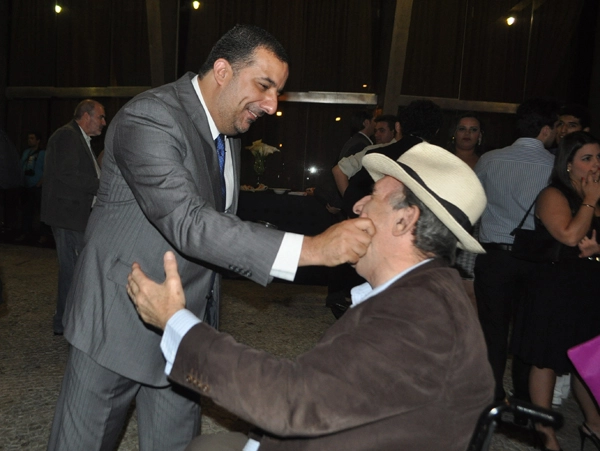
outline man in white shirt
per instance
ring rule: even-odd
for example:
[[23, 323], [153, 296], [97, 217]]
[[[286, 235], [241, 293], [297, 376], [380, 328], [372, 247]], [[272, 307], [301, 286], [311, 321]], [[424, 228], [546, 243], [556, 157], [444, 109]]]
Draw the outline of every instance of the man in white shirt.
[[382, 115], [375, 118], [375, 144], [366, 147], [360, 151], [347, 157], [343, 158], [333, 167], [332, 171], [336, 185], [342, 197], [348, 185], [349, 179], [362, 168], [362, 159], [367, 152], [389, 144], [394, 143], [402, 138], [401, 126], [399, 121], [394, 115]]

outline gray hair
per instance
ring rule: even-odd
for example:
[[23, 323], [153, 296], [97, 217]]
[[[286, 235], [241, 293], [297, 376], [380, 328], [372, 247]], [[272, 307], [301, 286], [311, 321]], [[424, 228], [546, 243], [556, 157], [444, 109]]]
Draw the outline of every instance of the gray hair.
[[413, 233], [415, 238], [414, 243], [417, 248], [424, 254], [428, 256], [438, 257], [447, 260], [450, 265], [454, 263], [457, 244], [457, 238], [410, 189], [404, 186], [403, 192], [392, 197], [391, 202], [392, 206], [395, 210], [415, 206], [419, 209], [420, 215]]
[[90, 99], [85, 99], [78, 104], [75, 109], [74, 114], [74, 119], [77, 120], [81, 119], [85, 113], [88, 113], [91, 117], [96, 105], [101, 105], [97, 101]]

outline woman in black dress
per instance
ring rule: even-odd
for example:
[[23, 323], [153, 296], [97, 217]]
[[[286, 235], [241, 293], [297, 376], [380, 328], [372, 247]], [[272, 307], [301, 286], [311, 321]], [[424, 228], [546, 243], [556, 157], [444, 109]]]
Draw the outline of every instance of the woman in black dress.
[[[597, 139], [585, 132], [576, 132], [565, 136], [561, 142], [552, 173], [550, 185], [541, 192], [537, 199], [535, 211], [536, 228], [545, 228], [561, 245], [560, 261], [555, 263], [540, 263], [536, 275], [532, 277], [526, 305], [516, 321], [512, 346], [513, 353], [532, 366], [529, 383], [531, 402], [550, 409], [556, 375], [573, 372], [573, 390], [585, 416], [585, 421], [580, 429], [582, 441], [588, 438], [600, 449], [600, 416], [595, 403], [568, 360], [566, 349], [600, 335], [600, 299], [598, 287], [598, 277], [600, 273], [600, 247], [596, 238], [600, 239], [600, 146]], [[549, 450], [560, 450], [554, 429], [538, 426], [544, 441], [544, 447]]]

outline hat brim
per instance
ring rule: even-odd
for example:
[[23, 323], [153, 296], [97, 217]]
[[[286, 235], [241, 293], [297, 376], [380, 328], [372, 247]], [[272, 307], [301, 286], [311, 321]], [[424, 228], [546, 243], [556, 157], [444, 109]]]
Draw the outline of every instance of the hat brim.
[[479, 243], [449, 212], [424, 186], [405, 171], [399, 163], [382, 154], [368, 154], [363, 159], [363, 165], [367, 170], [375, 182], [387, 175], [395, 178], [401, 182], [415, 194], [450, 231], [454, 234], [458, 241], [458, 247], [470, 252], [477, 253], [485, 253], [485, 251]]

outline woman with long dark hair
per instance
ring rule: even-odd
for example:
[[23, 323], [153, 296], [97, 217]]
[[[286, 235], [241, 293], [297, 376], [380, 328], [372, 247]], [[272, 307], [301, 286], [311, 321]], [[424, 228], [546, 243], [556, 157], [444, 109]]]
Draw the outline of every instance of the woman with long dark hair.
[[[597, 240], [600, 236], [600, 145], [597, 139], [586, 132], [576, 132], [565, 136], [561, 141], [551, 177], [550, 185], [541, 192], [536, 202], [535, 211], [536, 229], [546, 229], [561, 246], [559, 261], [554, 263], [541, 263], [532, 278], [526, 304], [515, 324], [512, 346], [513, 353], [532, 366], [529, 382], [530, 395], [533, 403], [550, 409], [556, 375], [572, 372], [573, 390], [585, 417], [585, 421], [580, 428], [582, 442], [587, 438], [600, 450], [600, 417], [596, 404], [569, 361], [567, 354], [568, 348], [600, 335], [600, 303], [598, 285], [600, 273], [600, 247]], [[543, 449], [560, 450], [554, 429], [547, 427], [537, 426], [544, 443]]]
[[482, 152], [481, 149], [483, 138], [483, 128], [481, 120], [475, 112], [466, 112], [458, 115], [450, 129], [450, 142], [447, 148], [458, 157], [473, 168], [479, 159]]

